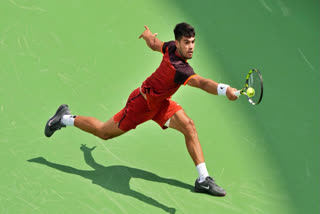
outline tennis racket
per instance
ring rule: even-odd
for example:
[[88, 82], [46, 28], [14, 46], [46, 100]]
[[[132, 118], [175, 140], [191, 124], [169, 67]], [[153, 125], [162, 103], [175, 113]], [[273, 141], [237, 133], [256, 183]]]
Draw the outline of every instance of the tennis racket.
[[263, 95], [263, 80], [261, 74], [258, 69], [251, 69], [248, 74], [245, 81], [244, 87], [240, 90], [236, 91], [235, 94], [236, 96], [245, 95], [248, 99], [249, 103], [253, 104], [251, 105], [256, 105], [260, 103], [262, 99]]

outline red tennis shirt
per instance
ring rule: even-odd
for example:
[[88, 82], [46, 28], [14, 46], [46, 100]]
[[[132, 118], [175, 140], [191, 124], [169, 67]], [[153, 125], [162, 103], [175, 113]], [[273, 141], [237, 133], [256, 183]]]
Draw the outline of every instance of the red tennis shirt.
[[163, 53], [163, 57], [162, 61], [160, 65], [155, 72], [144, 81], [141, 87], [141, 91], [146, 94], [149, 108], [153, 109], [161, 102], [166, 99], [169, 99], [179, 88], [182, 84], [186, 85], [189, 80], [195, 75], [196, 75], [192, 67], [184, 60], [180, 57], [176, 51], [175, 41], [170, 41], [168, 42], [164, 42], [162, 46], [161, 51]]

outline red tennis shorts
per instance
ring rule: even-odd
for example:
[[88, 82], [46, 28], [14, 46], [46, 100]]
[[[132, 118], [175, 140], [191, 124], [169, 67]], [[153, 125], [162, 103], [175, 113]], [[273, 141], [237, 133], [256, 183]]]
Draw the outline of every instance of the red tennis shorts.
[[178, 111], [183, 108], [179, 104], [169, 99], [167, 99], [159, 103], [155, 108], [151, 110], [148, 105], [147, 101], [140, 92], [140, 88], [136, 88], [130, 95], [127, 102], [125, 107], [113, 116], [114, 122], [117, 123], [119, 128], [124, 131], [128, 131], [136, 128], [136, 126], [149, 120], [152, 120], [159, 124], [163, 129], [168, 128], [164, 125], [169, 118], [170, 118]]

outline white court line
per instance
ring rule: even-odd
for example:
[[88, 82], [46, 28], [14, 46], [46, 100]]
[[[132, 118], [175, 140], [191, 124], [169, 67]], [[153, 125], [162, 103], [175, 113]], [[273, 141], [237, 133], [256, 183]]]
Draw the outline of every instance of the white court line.
[[28, 202], [30, 201], [27, 201], [24, 199], [17, 196], [16, 198], [21, 200], [22, 201], [26, 204], [30, 206], [31, 207], [36, 210], [40, 208], [34, 205], [35, 204]]
[[266, 10], [267, 10], [271, 13], [272, 13], [272, 9], [268, 6], [264, 0], [259, 0], [260, 2]]
[[42, 12], [46, 12], [46, 10], [42, 9], [43, 8], [33, 6], [31, 7], [26, 6], [22, 5], [21, 5], [17, 3], [13, 0], [9, 0], [9, 2], [13, 4], [15, 6], [22, 9], [28, 10], [32, 10], [36, 11], [37, 10]]
[[280, 0], [278, 2], [278, 4], [281, 9], [284, 16], [289, 16], [289, 10], [287, 6]]
[[122, 162], [122, 163], [127, 165], [128, 167], [130, 164], [123, 160], [115, 154], [108, 149], [106, 145], [105, 147], [105, 144], [100, 141], [102, 140], [97, 139], [98, 142], [101, 146], [102, 144], [102, 146], [105, 150], [106, 151], [112, 155], [110, 156], [114, 156], [112, 157], [121, 162]]
[[298, 48], [298, 50], [304, 60], [313, 71], [314, 69], [314, 67], [313, 66], [306, 57], [300, 48]]

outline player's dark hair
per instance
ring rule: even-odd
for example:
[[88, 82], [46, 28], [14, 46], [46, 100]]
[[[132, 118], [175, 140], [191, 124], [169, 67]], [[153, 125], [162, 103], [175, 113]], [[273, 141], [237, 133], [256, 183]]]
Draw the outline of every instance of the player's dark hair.
[[190, 25], [184, 22], [182, 23], [180, 23], [176, 25], [174, 31], [175, 39], [179, 41], [180, 41], [183, 36], [188, 38], [193, 37], [195, 36], [195, 32], [194, 28]]

